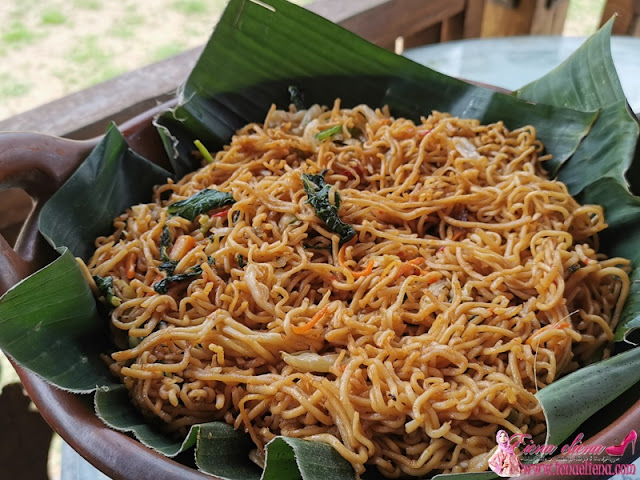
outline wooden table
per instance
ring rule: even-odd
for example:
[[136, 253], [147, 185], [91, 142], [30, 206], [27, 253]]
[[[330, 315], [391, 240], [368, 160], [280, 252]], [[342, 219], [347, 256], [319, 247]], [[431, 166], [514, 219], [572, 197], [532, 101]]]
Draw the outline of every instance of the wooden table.
[[[566, 36], [522, 36], [512, 37], [467, 39], [418, 47], [404, 53], [408, 58], [448, 75], [499, 87], [512, 91], [519, 88], [549, 72], [567, 58], [584, 43], [586, 37], [567, 37]], [[637, 80], [640, 76], [640, 37], [612, 36], [611, 41], [612, 57], [627, 99], [634, 112], [640, 112], [640, 84]]]

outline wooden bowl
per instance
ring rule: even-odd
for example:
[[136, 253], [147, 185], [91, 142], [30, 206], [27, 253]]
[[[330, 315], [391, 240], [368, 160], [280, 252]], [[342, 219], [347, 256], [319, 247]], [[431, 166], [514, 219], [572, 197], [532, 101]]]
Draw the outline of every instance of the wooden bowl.
[[[0, 189], [16, 186], [24, 189], [35, 201], [33, 210], [27, 219], [13, 249], [0, 234], [0, 294], [19, 281], [51, 261], [55, 254], [37, 230], [37, 217], [43, 204], [66, 180], [101, 139], [77, 141], [31, 133], [0, 133]], [[214, 478], [152, 451], [129, 435], [110, 429], [95, 415], [92, 396], [67, 393], [47, 383], [36, 374], [14, 364], [23, 385], [44, 418], [67, 443], [98, 469], [115, 480], [135, 479], [140, 480], [182, 479], [191, 480]], [[633, 429], [640, 431], [640, 402], [636, 385], [588, 420], [576, 433], [583, 432], [587, 439], [583, 444], [617, 445]], [[162, 166], [167, 166], [167, 158], [152, 121], [153, 117], [171, 105], [165, 103], [134, 118], [119, 127], [132, 149]], [[630, 463], [634, 460], [630, 448], [626, 455], [618, 458], [618, 463]], [[548, 478], [543, 476], [527, 476], [527, 478]]]

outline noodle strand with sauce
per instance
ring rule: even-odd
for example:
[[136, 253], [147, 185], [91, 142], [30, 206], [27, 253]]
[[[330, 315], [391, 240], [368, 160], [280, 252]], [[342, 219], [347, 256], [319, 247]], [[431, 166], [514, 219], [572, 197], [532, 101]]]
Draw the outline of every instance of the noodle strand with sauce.
[[[532, 126], [510, 131], [501, 123], [486, 125], [436, 112], [416, 123], [364, 105], [344, 110], [338, 100], [331, 109], [315, 106], [302, 112], [270, 110], [264, 123], [244, 126], [211, 163], [179, 180], [156, 188], [152, 203], [134, 206], [114, 221], [114, 234], [96, 240], [97, 249], [87, 268], [92, 276], [111, 279], [114, 297], [111, 324], [119, 350], [111, 354], [111, 370], [122, 378], [135, 404], [148, 416], [162, 421], [171, 431], [182, 432], [192, 424], [219, 419], [248, 432], [257, 446], [255, 460], [261, 462], [265, 444], [278, 434], [329, 443], [361, 474], [369, 464], [388, 476], [485, 470], [497, 429], [541, 435], [546, 425], [535, 391], [583, 365], [606, 355], [629, 288], [628, 260], [606, 257], [598, 252], [596, 234], [607, 226], [600, 206], [577, 204], [561, 182], [546, 179], [543, 149]], [[222, 203], [195, 213], [169, 214], [205, 189], [218, 191]]]

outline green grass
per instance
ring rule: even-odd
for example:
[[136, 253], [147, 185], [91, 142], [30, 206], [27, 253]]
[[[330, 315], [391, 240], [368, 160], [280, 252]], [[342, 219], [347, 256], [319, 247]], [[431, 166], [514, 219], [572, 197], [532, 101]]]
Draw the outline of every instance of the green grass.
[[72, 3], [74, 7], [88, 10], [92, 10], [96, 11], [102, 9], [102, 4], [100, 0], [73, 0]]
[[564, 27], [564, 32], [574, 36], [587, 36], [593, 34], [598, 29], [600, 18], [604, 10], [605, 0], [570, 0]]
[[32, 89], [32, 85], [23, 81], [19, 80], [7, 73], [0, 74], [0, 99], [6, 99], [19, 97], [27, 94]]
[[76, 88], [83, 88], [106, 80], [112, 78], [125, 72], [125, 68], [121, 67], [116, 64], [116, 55], [111, 51], [105, 48], [107, 44], [102, 37], [94, 35], [89, 35], [81, 38], [77, 45], [68, 52], [67, 57], [71, 63], [70, 67], [66, 73], [57, 72], [56, 76], [62, 81], [66, 83], [70, 83], [69, 87]]
[[126, 72], [127, 70], [126, 68], [118, 66], [112, 63], [104, 66], [101, 70], [97, 70], [91, 75], [87, 78], [87, 82], [82, 86], [85, 87], [105, 81], [120, 75]]
[[78, 68], [67, 68], [63, 69], [56, 69], [51, 72], [52, 76], [60, 81], [64, 86], [64, 92], [68, 93], [72, 91], [80, 89], [84, 85], [85, 79], [80, 77]]
[[89, 64], [99, 66], [111, 60], [111, 54], [102, 47], [101, 40], [98, 36], [92, 35], [88, 35], [80, 38], [75, 46], [68, 53], [67, 58], [76, 65]]
[[43, 12], [41, 16], [41, 23], [47, 25], [59, 25], [67, 23], [68, 19], [65, 14], [60, 11], [56, 9], [48, 9]]
[[130, 39], [135, 37], [139, 27], [143, 26], [145, 22], [145, 16], [130, 11], [125, 15], [108, 30], [107, 35], [116, 37], [120, 39]]
[[172, 42], [160, 46], [155, 48], [148, 57], [148, 61], [151, 63], [159, 61], [170, 57], [178, 54], [186, 50], [188, 48], [184, 45], [176, 42]]
[[38, 2], [40, 0], [25, 0], [21, 1], [14, 1], [10, 13], [10, 19], [21, 20], [28, 16], [33, 12], [38, 10], [39, 5]]
[[178, 12], [187, 15], [193, 15], [204, 14], [209, 11], [209, 6], [207, 1], [203, 0], [176, 0], [172, 5], [173, 9]]
[[2, 40], [5, 45], [10, 45], [14, 47], [25, 45], [32, 43], [38, 38], [38, 35], [21, 22], [13, 22], [9, 27], [2, 35]]

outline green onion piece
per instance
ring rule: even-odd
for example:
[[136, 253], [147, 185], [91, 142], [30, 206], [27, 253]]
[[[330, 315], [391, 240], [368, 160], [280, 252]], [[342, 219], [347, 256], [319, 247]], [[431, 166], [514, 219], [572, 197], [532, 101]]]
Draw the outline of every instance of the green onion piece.
[[202, 274], [202, 267], [198, 265], [191, 268], [187, 273], [171, 275], [155, 283], [153, 287], [156, 292], [160, 294], [165, 294], [173, 283], [185, 281], [198, 276]]
[[215, 161], [214, 160], [207, 148], [204, 146], [200, 140], [195, 140], [194, 143], [198, 150], [209, 164], [213, 163]]
[[170, 228], [165, 224], [160, 239], [160, 245], [161, 257], [162, 263], [157, 267], [161, 270], [166, 271], [168, 275], [172, 275], [178, 262], [177, 260], [171, 260], [167, 252], [168, 248], [172, 242]]
[[312, 205], [318, 217], [325, 222], [329, 230], [339, 235], [341, 239], [340, 244], [342, 245], [354, 237], [356, 233], [354, 228], [340, 219], [338, 213], [341, 199], [339, 194], [336, 190], [333, 197], [335, 204], [331, 203], [329, 194], [332, 186], [326, 183], [324, 176], [328, 170], [324, 170], [319, 174], [302, 174], [301, 177], [304, 189], [308, 197], [307, 203]]
[[321, 141], [333, 137], [333, 136], [342, 132], [342, 125], [337, 125], [335, 126], [317, 133], [315, 136], [315, 138]]

